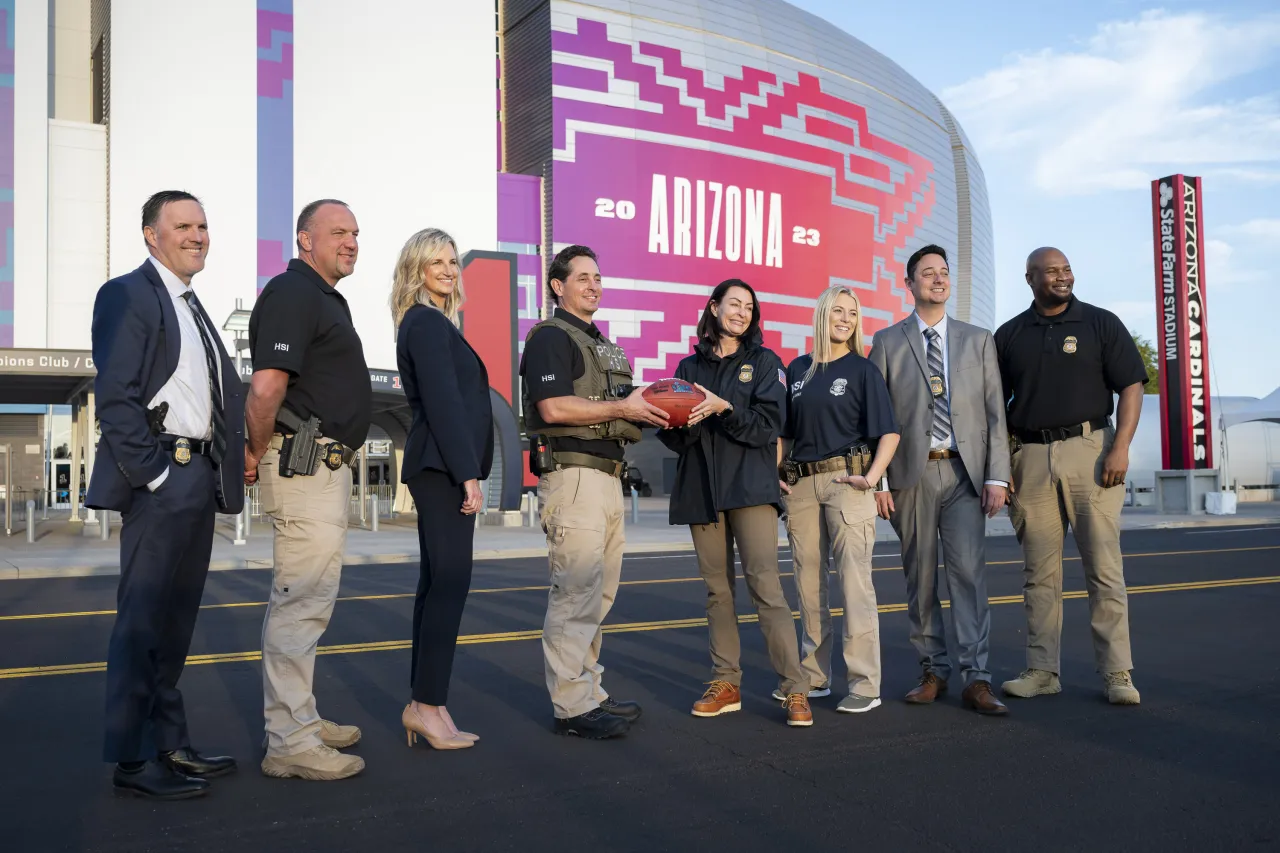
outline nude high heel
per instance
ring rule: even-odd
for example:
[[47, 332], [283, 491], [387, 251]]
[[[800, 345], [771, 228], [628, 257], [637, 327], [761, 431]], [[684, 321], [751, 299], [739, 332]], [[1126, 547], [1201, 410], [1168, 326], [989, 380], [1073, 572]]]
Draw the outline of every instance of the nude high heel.
[[472, 747], [474, 742], [463, 738], [438, 738], [428, 732], [425, 725], [409, 704], [402, 713], [402, 724], [406, 731], [408, 746], [412, 747], [420, 735], [433, 749], [442, 750], [462, 749]]
[[448, 711], [442, 707], [442, 716], [446, 722], [453, 731], [457, 737], [475, 742], [478, 742], [480, 739], [478, 735], [458, 729], [456, 725]]

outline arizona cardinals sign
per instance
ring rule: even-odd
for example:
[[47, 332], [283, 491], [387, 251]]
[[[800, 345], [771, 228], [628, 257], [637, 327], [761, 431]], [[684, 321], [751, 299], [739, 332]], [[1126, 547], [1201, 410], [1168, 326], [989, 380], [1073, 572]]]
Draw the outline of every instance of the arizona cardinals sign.
[[1204, 469], [1213, 468], [1213, 454], [1204, 287], [1202, 191], [1200, 178], [1176, 175], [1152, 181], [1155, 246], [1156, 288], [1162, 424], [1163, 467], [1169, 470]]

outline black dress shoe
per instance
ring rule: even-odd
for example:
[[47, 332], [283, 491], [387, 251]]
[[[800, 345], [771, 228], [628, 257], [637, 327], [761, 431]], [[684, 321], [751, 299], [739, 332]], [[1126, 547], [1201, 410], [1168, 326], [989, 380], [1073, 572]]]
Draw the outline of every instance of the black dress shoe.
[[236, 759], [226, 756], [205, 757], [201, 755], [192, 748], [188, 747], [158, 755], [160, 762], [166, 765], [179, 774], [205, 779], [214, 778], [235, 772], [237, 768]]
[[619, 702], [610, 697], [606, 697], [600, 704], [601, 708], [612, 715], [623, 718], [629, 722], [634, 722], [642, 716], [642, 709], [639, 703], [629, 701]]
[[116, 791], [142, 797], [164, 800], [178, 800], [204, 796], [210, 787], [208, 782], [202, 779], [190, 777], [176, 771], [169, 765], [159, 761], [148, 761], [141, 768], [129, 769], [117, 764], [113, 776], [113, 784]]
[[599, 707], [584, 714], [565, 719], [555, 719], [555, 732], [562, 735], [575, 735], [589, 739], [606, 739], [626, 734], [630, 726], [626, 719], [612, 714]]

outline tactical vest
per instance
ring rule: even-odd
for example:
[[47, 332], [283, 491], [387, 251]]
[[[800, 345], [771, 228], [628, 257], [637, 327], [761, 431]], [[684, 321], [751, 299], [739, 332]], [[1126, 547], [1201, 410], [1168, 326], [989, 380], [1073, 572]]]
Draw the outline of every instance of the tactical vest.
[[[594, 338], [582, 330], [559, 318], [552, 318], [536, 324], [526, 336], [526, 347], [532, 336], [545, 327], [555, 327], [565, 331], [581, 351], [585, 367], [583, 375], [574, 380], [574, 396], [600, 401], [611, 401], [621, 399], [615, 390], [621, 385], [631, 386], [633, 377], [632, 369], [622, 348], [605, 338]], [[526, 429], [530, 433], [548, 437], [569, 437], [587, 440], [614, 440], [626, 443], [638, 442], [643, 437], [640, 428], [627, 420], [617, 419], [590, 426], [573, 426], [545, 423], [530, 399], [526, 383], [522, 395], [522, 407]]]

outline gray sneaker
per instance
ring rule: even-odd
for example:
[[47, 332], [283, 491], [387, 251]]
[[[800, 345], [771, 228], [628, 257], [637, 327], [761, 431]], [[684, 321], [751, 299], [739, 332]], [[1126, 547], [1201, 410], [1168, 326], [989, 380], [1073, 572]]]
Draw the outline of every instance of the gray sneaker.
[[1002, 690], [1006, 695], [1021, 698], [1030, 698], [1040, 695], [1056, 694], [1061, 692], [1061, 684], [1057, 674], [1043, 670], [1030, 668], [1023, 671], [1017, 678], [1003, 683]]
[[850, 694], [841, 700], [836, 711], [843, 713], [863, 713], [878, 707], [882, 704], [880, 697], [867, 697], [856, 694]]
[[361, 772], [366, 765], [362, 758], [341, 753], [327, 746], [319, 746], [298, 754], [286, 756], [265, 756], [260, 767], [264, 775], [277, 778], [286, 778], [293, 777], [317, 781], [332, 781], [348, 778]]
[[1104, 674], [1105, 693], [1108, 700], [1111, 704], [1124, 705], [1138, 705], [1140, 701], [1140, 695], [1133, 683], [1130, 670]]
[[[809, 690], [807, 694], [807, 698], [823, 698], [831, 695], [831, 691], [829, 687], [820, 687]], [[787, 698], [780, 687], [774, 690], [771, 697], [780, 702], [784, 702]]]

